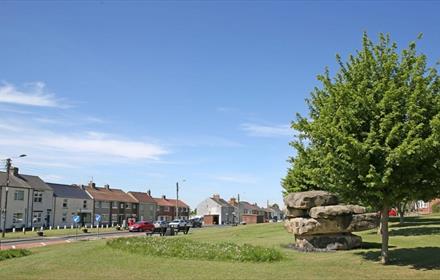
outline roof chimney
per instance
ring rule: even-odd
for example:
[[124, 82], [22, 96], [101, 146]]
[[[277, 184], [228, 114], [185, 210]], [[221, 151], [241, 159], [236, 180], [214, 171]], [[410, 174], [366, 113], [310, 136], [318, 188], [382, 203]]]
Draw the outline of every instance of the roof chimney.
[[19, 168], [17, 167], [12, 167], [10, 170], [10, 174], [14, 176], [18, 176], [19, 172]]
[[148, 195], [151, 196], [151, 191], [150, 188], [147, 192]]
[[90, 181], [88, 185], [88, 186], [92, 188], [96, 188], [96, 184], [92, 181]]
[[162, 199], [166, 199], [166, 196], [164, 195], [162, 195]]
[[110, 190], [110, 188], [109, 184], [105, 184], [104, 187], [106, 190]]
[[216, 200], [219, 200], [220, 199], [220, 195], [218, 194], [213, 194], [212, 198]]
[[235, 206], [237, 203], [237, 202], [236, 198], [232, 197], [234, 198], [230, 198], [229, 203], [230, 204]]

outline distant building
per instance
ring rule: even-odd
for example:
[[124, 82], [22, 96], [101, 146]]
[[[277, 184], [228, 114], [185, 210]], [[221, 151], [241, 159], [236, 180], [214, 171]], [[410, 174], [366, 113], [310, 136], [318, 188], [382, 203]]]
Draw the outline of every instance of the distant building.
[[[157, 220], [171, 221], [177, 218], [179, 219], [188, 220], [190, 212], [189, 206], [180, 200], [177, 203], [175, 199], [169, 199], [164, 195], [160, 198], [154, 198], [157, 204], [156, 216]], [[176, 217], [176, 202], [180, 214]]]
[[94, 204], [94, 214], [101, 214], [101, 224], [118, 225], [123, 225], [130, 218], [137, 219], [138, 207], [138, 201], [120, 189], [110, 188], [109, 184], [102, 187], [96, 187], [95, 183], [91, 182], [85, 189], [88, 194], [93, 198]]
[[93, 224], [93, 200], [81, 186], [75, 185], [58, 184], [52, 183], [46, 183], [53, 190], [54, 196], [54, 209], [53, 213], [54, 217], [53, 226], [69, 226], [73, 224], [72, 218], [77, 215], [80, 216], [80, 226], [89, 226]]
[[148, 221], [152, 221], [156, 220], [157, 204], [154, 198], [152, 196], [151, 198], [151, 193], [149, 190], [147, 193], [141, 192], [135, 192], [129, 191], [128, 194], [137, 200], [139, 206], [138, 207], [138, 219], [141, 220]]
[[[5, 229], [28, 227], [45, 227], [53, 224], [53, 215], [52, 211], [53, 207], [53, 191], [40, 177], [31, 175], [19, 174], [19, 169], [15, 167], [10, 170], [6, 217], [1, 215], [0, 229], [3, 225], [3, 219], [6, 219]], [[1, 188], [0, 193], [0, 208], [5, 210], [6, 198], [6, 180], [7, 176], [6, 172], [0, 172], [0, 184]]]
[[232, 198], [229, 200], [229, 204], [235, 207], [240, 216], [239, 217], [240, 222], [243, 222], [248, 224], [263, 223], [264, 221], [265, 212], [264, 209], [260, 208], [256, 203], [252, 204], [249, 204], [251, 203], [245, 201], [241, 201], [238, 203], [236, 198]]
[[440, 204], [440, 198], [439, 198], [426, 202], [421, 200], [417, 201], [416, 206], [417, 211], [422, 214], [428, 214], [432, 213], [432, 206], [438, 204]]
[[198, 204], [197, 209], [197, 216], [203, 217], [204, 225], [223, 224], [231, 224], [237, 222], [236, 214], [235, 211], [235, 207], [231, 205], [223, 199], [217, 194], [215, 194], [211, 197], [207, 198]]

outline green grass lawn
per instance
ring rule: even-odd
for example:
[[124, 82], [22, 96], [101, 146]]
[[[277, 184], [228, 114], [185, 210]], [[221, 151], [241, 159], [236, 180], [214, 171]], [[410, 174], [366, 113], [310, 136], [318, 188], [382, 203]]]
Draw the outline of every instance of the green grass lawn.
[[[17, 231], [15, 232], [7, 232], [4, 239], [14, 239], [33, 238], [38, 237], [37, 232], [37, 231], [31, 232], [33, 231], [26, 231], [25, 235], [22, 231]], [[76, 229], [71, 229], [70, 227], [66, 229], [54, 229], [50, 230], [48, 229], [44, 230], [44, 236], [49, 237], [56, 236], [71, 235], [75, 235], [76, 231]], [[110, 232], [116, 232], [116, 228], [99, 228], [99, 233]], [[88, 233], [97, 233], [98, 229], [94, 228], [92, 229], [88, 228]], [[78, 234], [82, 234], [83, 233], [81, 229], [80, 228], [77, 230]]]
[[349, 279], [440, 279], [440, 216], [429, 216], [421, 218], [409, 218], [404, 226], [392, 225], [390, 243], [392, 264], [384, 266], [377, 262], [379, 256], [380, 238], [374, 231], [361, 232], [365, 244], [364, 248], [350, 251], [319, 253], [301, 253], [285, 247], [292, 242], [293, 236], [287, 233], [281, 224], [265, 224], [195, 230], [185, 237], [205, 242], [231, 242], [264, 246], [280, 250], [286, 256], [281, 261], [269, 263], [249, 263], [225, 261], [207, 261], [147, 256], [134, 254], [107, 246], [105, 241], [87, 241], [32, 249], [32, 255], [0, 262], [0, 279], [170, 279]]

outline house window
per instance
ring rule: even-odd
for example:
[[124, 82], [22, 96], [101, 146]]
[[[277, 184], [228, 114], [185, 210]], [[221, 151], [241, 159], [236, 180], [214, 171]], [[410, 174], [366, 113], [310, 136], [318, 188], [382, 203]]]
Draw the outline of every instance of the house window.
[[142, 212], [144, 209], [143, 205], [141, 203], [139, 206], [139, 210]]
[[34, 202], [38, 202], [41, 203], [42, 201], [43, 196], [43, 192], [39, 191], [34, 191]]
[[87, 200], [84, 200], [83, 203], [83, 208], [87, 208]]
[[67, 218], [67, 212], [63, 212], [62, 215], [62, 222], [66, 222]]
[[126, 205], [125, 203], [125, 208], [128, 209], [130, 208], [130, 204], [128, 202]]
[[135, 204], [133, 204], [133, 209], [137, 209], [137, 205]]
[[118, 207], [118, 206], [117, 202], [113, 202], [112, 204], [112, 208], [117, 209]]
[[13, 223], [23, 223], [23, 213], [14, 213], [13, 216]]
[[34, 212], [33, 215], [33, 223], [41, 223], [42, 221], [42, 212]]
[[152, 205], [149, 206], [150, 211], [154, 211], [154, 206]]
[[124, 203], [120, 203], [120, 208], [123, 209], [124, 207]]
[[110, 208], [110, 203], [108, 202], [100, 202], [100, 208]]
[[24, 199], [24, 191], [17, 190], [16, 192], [15, 190], [14, 196], [14, 200], [19, 200], [23, 201]]
[[62, 207], [65, 208], [69, 207], [68, 206], [68, 200], [67, 199], [63, 199], [63, 203]]
[[170, 211], [170, 207], [169, 206], [165, 206], [164, 209], [164, 211]]

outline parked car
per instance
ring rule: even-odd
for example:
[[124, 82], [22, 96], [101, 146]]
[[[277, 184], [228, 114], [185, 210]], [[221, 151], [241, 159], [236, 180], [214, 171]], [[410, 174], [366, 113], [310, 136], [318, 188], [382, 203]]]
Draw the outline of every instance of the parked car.
[[189, 222], [191, 226], [191, 227], [195, 228], [197, 227], [201, 228], [202, 226], [202, 219], [198, 218], [192, 218], [194, 219], [190, 219]]
[[159, 220], [154, 222], [154, 226], [157, 228], [166, 228], [168, 226], [168, 222], [164, 221], [161, 221]]
[[138, 231], [141, 232], [145, 232], [154, 231], [155, 226], [154, 225], [153, 223], [145, 221], [140, 221], [133, 224], [134, 225], [129, 226], [129, 231], [132, 232]]
[[169, 226], [175, 228], [183, 228], [187, 226], [187, 221], [179, 219], [177, 219], [173, 220], [173, 221], [169, 223]]

